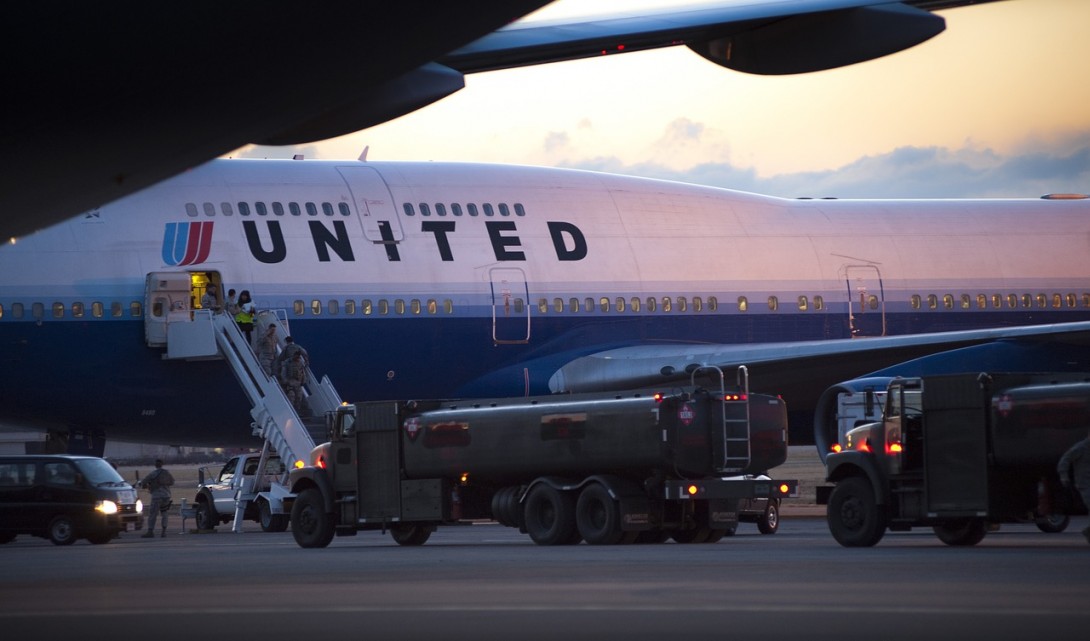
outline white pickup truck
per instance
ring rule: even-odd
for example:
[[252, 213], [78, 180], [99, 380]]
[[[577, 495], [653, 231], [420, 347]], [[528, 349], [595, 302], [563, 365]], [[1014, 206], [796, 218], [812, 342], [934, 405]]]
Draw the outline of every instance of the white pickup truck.
[[255, 485], [255, 476], [260, 458], [260, 453], [249, 453], [233, 457], [216, 473], [214, 467], [204, 467], [200, 469], [198, 490], [194, 503], [197, 529], [212, 530], [219, 524], [229, 522], [234, 519], [237, 502], [240, 498], [247, 501], [242, 518], [260, 523], [265, 532], [284, 532], [289, 524], [289, 515], [273, 513], [267, 495], [262, 494], [268, 491], [271, 485], [278, 482], [284, 471], [280, 458], [275, 455], [269, 456], [261, 483]]

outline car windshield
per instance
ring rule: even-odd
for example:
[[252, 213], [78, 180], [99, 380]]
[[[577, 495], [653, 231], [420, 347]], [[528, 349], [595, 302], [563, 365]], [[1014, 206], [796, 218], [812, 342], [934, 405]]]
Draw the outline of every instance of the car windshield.
[[127, 484], [117, 471], [106, 461], [102, 459], [78, 459], [75, 462], [79, 470], [84, 476], [89, 484], [93, 486], [118, 485], [123, 485]]

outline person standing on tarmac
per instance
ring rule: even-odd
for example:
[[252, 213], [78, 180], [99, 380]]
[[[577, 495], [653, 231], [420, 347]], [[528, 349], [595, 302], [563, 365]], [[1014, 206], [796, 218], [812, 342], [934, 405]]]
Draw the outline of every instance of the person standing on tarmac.
[[161, 517], [161, 538], [166, 536], [168, 510], [171, 505], [171, 493], [170, 488], [174, 483], [173, 477], [169, 471], [163, 468], [163, 463], [162, 459], [156, 459], [155, 464], [156, 469], [139, 482], [139, 487], [149, 491], [152, 499], [148, 517], [147, 530], [141, 538], [153, 538], [157, 514]]
[[[1074, 445], [1063, 454], [1057, 466], [1057, 470], [1061, 483], [1065, 488], [1070, 489], [1072, 485], [1078, 490], [1085, 505], [1090, 509], [1090, 432], [1087, 437]], [[1081, 531], [1090, 544], [1090, 525]]]
[[268, 326], [264, 335], [258, 338], [256, 349], [256, 354], [261, 365], [266, 374], [275, 378], [277, 377], [274, 371], [274, 363], [277, 359], [277, 351], [279, 342], [276, 332], [276, 324], [271, 322]]

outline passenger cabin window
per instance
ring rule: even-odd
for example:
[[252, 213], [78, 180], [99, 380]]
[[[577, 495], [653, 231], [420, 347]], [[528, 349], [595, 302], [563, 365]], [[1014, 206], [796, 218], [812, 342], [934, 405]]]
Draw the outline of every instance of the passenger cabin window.
[[310, 302], [311, 314], [314, 315], [320, 315], [322, 311], [322, 305], [320, 300], [314, 299]]
[[950, 294], [946, 294], [943, 298], [943, 307], [948, 310], [954, 308], [954, 297]]
[[648, 297], [646, 301], [647, 312], [655, 312], [657, 307], [657, 299], [653, 297]]
[[686, 297], [679, 296], [677, 299], [677, 308], [679, 312], [683, 312], [687, 311], [688, 305]]
[[693, 297], [693, 312], [701, 312], [703, 307], [703, 301], [701, 297]]
[[641, 309], [641, 298], [633, 296], [630, 300], [630, 307], [632, 311], [638, 313]]
[[195, 217], [199, 216], [197, 207], [195, 203], [185, 203], [185, 209], [187, 216], [191, 217]]
[[389, 302], [385, 299], [380, 299], [377, 305], [378, 315], [387, 315], [389, 311]]
[[209, 202], [203, 203], [203, 208], [204, 212], [207, 217], [214, 217], [216, 213], [215, 207], [213, 203]]
[[928, 297], [928, 309], [934, 310], [938, 308], [938, 299], [936, 295], [930, 294]]
[[64, 303], [56, 302], [52, 306], [52, 314], [54, 318], [63, 318], [65, 309]]
[[769, 296], [767, 300], [768, 308], [772, 311], [778, 311], [778, 298], [775, 296]]
[[672, 312], [672, 301], [670, 297], [662, 297], [662, 312]]
[[718, 302], [717, 297], [713, 296], [708, 298], [708, 309], [713, 312], [717, 311], [718, 307]]
[[971, 299], [970, 295], [966, 294], [962, 294], [960, 299], [960, 303], [961, 309], [967, 310], [971, 308]]
[[808, 311], [808, 298], [805, 296], [798, 296], [797, 303], [798, 309], [801, 311]]
[[922, 300], [920, 295], [915, 294], [910, 297], [910, 304], [913, 309], [920, 309], [922, 305]]
[[824, 307], [823, 297], [819, 295], [814, 297], [813, 302], [815, 312], [816, 311], [823, 311]]
[[344, 310], [346, 315], [355, 315], [356, 311], [356, 304], [354, 300], [349, 299], [344, 301]]
[[304, 301], [300, 300], [295, 300], [293, 303], [293, 313], [297, 316], [302, 316], [305, 312], [305, 305]]
[[362, 299], [361, 302], [361, 310], [363, 315], [371, 315], [373, 312], [373, 308], [372, 301], [368, 299]]

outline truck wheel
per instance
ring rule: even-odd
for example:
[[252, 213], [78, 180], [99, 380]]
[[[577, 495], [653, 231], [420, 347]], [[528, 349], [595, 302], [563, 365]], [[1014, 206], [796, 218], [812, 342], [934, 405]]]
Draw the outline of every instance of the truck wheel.
[[933, 526], [934, 532], [943, 543], [952, 546], [974, 546], [984, 538], [987, 529], [984, 521], [980, 519], [960, 519]]
[[60, 515], [53, 518], [48, 527], [48, 532], [49, 538], [55, 545], [62, 546], [70, 545], [76, 541], [78, 537], [76, 532], [76, 528], [72, 518], [67, 515]]
[[605, 487], [598, 483], [589, 484], [580, 494], [576, 506], [576, 523], [582, 538], [590, 545], [611, 545], [619, 543], [624, 536], [621, 526], [620, 508], [618, 502], [611, 497]]
[[325, 512], [323, 499], [321, 491], [316, 488], [309, 488], [302, 491], [297, 497], [294, 503], [291, 516], [292, 532], [297, 544], [304, 548], [319, 548], [328, 546], [334, 535], [333, 517]]
[[289, 520], [288, 515], [284, 514], [276, 514], [272, 513], [271, 506], [267, 500], [258, 501], [259, 521], [261, 527], [264, 532], [284, 532], [287, 528]]
[[1040, 531], [1047, 533], [1059, 533], [1064, 531], [1070, 523], [1070, 519], [1069, 515], [1063, 514], [1052, 514], [1035, 518], [1035, 523]]
[[429, 539], [431, 534], [434, 530], [430, 527], [401, 524], [391, 526], [390, 531], [392, 537], [399, 545], [406, 546], [418, 546], [422, 545]]
[[827, 511], [827, 522], [831, 533], [836, 541], [846, 547], [867, 547], [875, 545], [884, 535], [886, 521], [884, 509], [877, 505], [871, 483], [864, 477], [849, 477], [837, 483], [830, 496]]
[[757, 524], [759, 531], [763, 534], [774, 534], [778, 531], [779, 517], [779, 506], [776, 500], [770, 499], [764, 512], [758, 519]]
[[529, 494], [524, 503], [524, 521], [527, 532], [535, 543], [541, 545], [555, 545], [568, 544], [578, 533], [575, 520], [575, 505], [570, 495], [545, 484], [538, 484]]
[[198, 501], [196, 506], [195, 515], [196, 529], [205, 531], [214, 530], [218, 524], [218, 517], [214, 512], [210, 504], [206, 501]]

